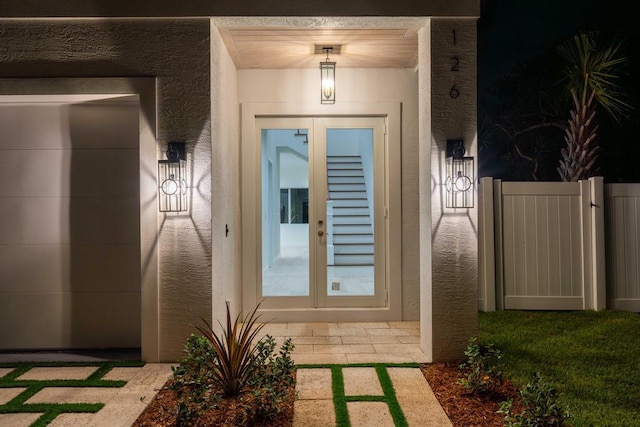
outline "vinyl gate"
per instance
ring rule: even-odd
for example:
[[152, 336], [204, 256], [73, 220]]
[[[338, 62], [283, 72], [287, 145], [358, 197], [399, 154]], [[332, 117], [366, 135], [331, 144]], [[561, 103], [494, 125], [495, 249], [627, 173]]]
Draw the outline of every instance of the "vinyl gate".
[[[506, 309], [561, 310], [606, 309], [603, 181], [600, 176], [588, 180], [575, 183], [553, 182], [504, 182], [490, 178], [482, 178], [479, 190], [480, 212], [479, 231], [480, 257], [479, 304], [480, 310], [487, 311]], [[637, 269], [634, 277], [638, 278]]]

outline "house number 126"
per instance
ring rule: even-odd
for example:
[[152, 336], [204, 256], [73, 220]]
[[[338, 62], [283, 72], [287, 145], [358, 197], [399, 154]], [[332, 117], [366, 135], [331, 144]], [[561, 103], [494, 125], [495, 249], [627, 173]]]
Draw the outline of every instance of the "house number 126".
[[[460, 60], [458, 56], [451, 56], [450, 61], [451, 59], [451, 63], [450, 72], [458, 72], [459, 70]], [[454, 83], [451, 88], [449, 92], [449, 96], [454, 99], [458, 98], [460, 95], [460, 91], [455, 83]], [[452, 44], [455, 46], [457, 43], [457, 34], [455, 28], [452, 32]]]

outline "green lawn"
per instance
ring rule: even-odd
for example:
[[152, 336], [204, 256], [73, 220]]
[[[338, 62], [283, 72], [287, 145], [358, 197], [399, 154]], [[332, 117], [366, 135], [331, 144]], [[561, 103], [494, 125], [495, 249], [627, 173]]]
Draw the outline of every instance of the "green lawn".
[[587, 426], [640, 426], [640, 314], [613, 311], [595, 312], [548, 312], [505, 311], [479, 314], [480, 342], [493, 344], [503, 352], [502, 365], [505, 376], [521, 386], [527, 383], [531, 371], [538, 371], [548, 383], [552, 384], [559, 392], [561, 401], [575, 416], [570, 423], [576, 427]]

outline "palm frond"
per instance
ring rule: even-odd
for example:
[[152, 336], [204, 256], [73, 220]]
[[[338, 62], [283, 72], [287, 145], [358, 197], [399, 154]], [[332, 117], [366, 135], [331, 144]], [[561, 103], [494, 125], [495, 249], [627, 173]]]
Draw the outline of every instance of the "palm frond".
[[622, 45], [621, 41], [603, 42], [597, 33], [580, 33], [559, 46], [559, 52], [565, 59], [565, 73], [566, 87], [568, 92], [574, 91], [581, 96], [581, 100], [584, 104], [591, 94], [595, 94], [595, 100], [615, 121], [619, 121], [623, 118], [628, 116], [632, 110], [632, 106], [624, 92], [618, 84], [622, 74], [622, 67], [628, 62], [628, 58], [622, 55]]

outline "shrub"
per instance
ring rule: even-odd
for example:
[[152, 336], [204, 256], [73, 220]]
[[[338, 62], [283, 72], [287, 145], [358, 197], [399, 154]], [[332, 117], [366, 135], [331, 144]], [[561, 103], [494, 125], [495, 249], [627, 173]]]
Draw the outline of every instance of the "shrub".
[[234, 322], [231, 321], [229, 305], [227, 304], [226, 328], [218, 335], [207, 322], [205, 327], [197, 327], [203, 336], [191, 335], [185, 345], [186, 356], [180, 360], [179, 366], [173, 368], [173, 379], [171, 387], [176, 393], [178, 406], [177, 411], [177, 426], [187, 426], [195, 423], [199, 415], [211, 409], [217, 409], [222, 399], [242, 393], [251, 393], [252, 399], [240, 399], [236, 402], [242, 409], [236, 412], [243, 418], [235, 421], [235, 425], [250, 425], [257, 420], [267, 420], [279, 413], [279, 403], [287, 398], [289, 389], [293, 382], [294, 364], [290, 356], [294, 346], [291, 339], [287, 339], [281, 347], [277, 356], [275, 352], [275, 340], [268, 335], [256, 342], [253, 342], [265, 324], [257, 325], [256, 307], [246, 319], [244, 323], [240, 322], [241, 314], [237, 316]]
[[216, 403], [219, 398], [211, 389], [212, 379], [212, 373], [214, 369], [214, 349], [205, 337], [191, 334], [186, 343], [184, 350], [187, 356], [179, 360], [179, 366], [172, 366], [173, 376], [170, 388], [176, 392], [177, 406], [177, 426], [188, 425], [200, 414], [212, 407], [216, 407]]
[[519, 392], [525, 407], [523, 412], [516, 414], [512, 414], [513, 401], [511, 400], [501, 403], [499, 413], [505, 414], [505, 425], [509, 427], [538, 427], [542, 426], [557, 427], [563, 426], [572, 415], [564, 410], [558, 403], [556, 390], [547, 383], [543, 381], [539, 373], [533, 372], [530, 380], [525, 387]]
[[467, 361], [459, 366], [462, 376], [458, 379], [458, 383], [464, 386], [470, 393], [479, 394], [485, 393], [494, 389], [497, 384], [501, 383], [502, 379], [502, 374], [497, 365], [498, 362], [502, 356], [500, 351], [494, 348], [493, 344], [483, 345], [479, 344], [477, 338], [473, 337], [469, 341], [465, 354]]
[[258, 318], [256, 314], [259, 305], [253, 310], [244, 322], [240, 323], [241, 313], [236, 316], [235, 321], [231, 322], [229, 303], [227, 301], [226, 310], [226, 327], [222, 332], [222, 336], [216, 333], [208, 322], [204, 321], [206, 327], [196, 327], [208, 340], [213, 348], [214, 363], [216, 368], [212, 373], [212, 381], [222, 388], [226, 396], [235, 396], [250, 380], [260, 365], [260, 358], [259, 347], [253, 341], [266, 323], [255, 326]]

